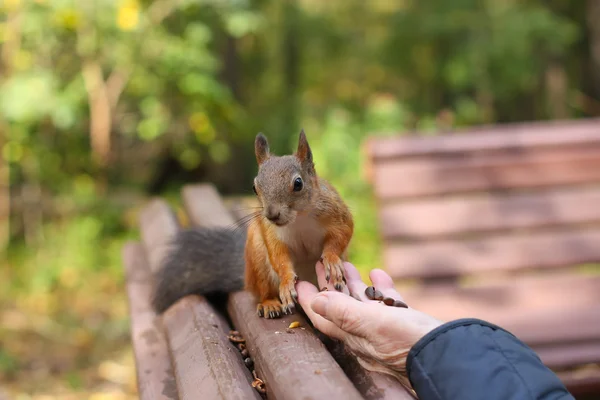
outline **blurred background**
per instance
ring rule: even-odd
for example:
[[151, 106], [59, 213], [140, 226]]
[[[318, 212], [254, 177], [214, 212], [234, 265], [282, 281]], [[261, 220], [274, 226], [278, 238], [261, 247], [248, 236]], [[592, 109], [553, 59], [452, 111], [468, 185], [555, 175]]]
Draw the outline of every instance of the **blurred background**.
[[436, 135], [458, 127], [509, 122], [600, 116], [600, 1], [514, 0], [497, 1], [334, 0], [0, 0], [0, 379], [0, 388], [16, 399], [136, 399], [134, 366], [129, 341], [128, 313], [120, 251], [125, 240], [137, 237], [137, 211], [150, 196], [161, 195], [178, 207], [178, 191], [183, 183], [212, 181], [224, 195], [252, 195], [251, 183], [256, 170], [252, 143], [257, 132], [265, 132], [275, 153], [291, 152], [303, 127], [313, 148], [318, 171], [336, 185], [356, 214], [357, 226], [350, 259], [364, 271], [381, 265], [377, 220], [371, 190], [363, 177], [361, 143], [371, 133]]

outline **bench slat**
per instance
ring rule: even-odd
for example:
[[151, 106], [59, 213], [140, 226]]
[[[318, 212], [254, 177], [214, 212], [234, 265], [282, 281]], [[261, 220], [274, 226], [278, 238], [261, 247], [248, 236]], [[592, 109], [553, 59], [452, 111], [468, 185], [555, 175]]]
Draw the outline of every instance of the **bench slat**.
[[130, 242], [124, 246], [122, 255], [126, 269], [127, 285], [131, 324], [131, 334], [133, 351], [135, 359], [137, 380], [139, 396], [141, 400], [172, 400], [179, 399], [165, 338], [161, 329], [159, 329], [160, 323], [150, 305], [150, 297], [152, 281], [144, 250], [141, 244]]
[[[238, 292], [230, 295], [228, 309], [236, 327], [245, 337], [257, 369], [266, 383], [268, 395], [277, 398], [363, 398], [324, 346], [313, 333], [304, 317], [299, 313], [276, 320], [267, 320], [257, 317], [255, 303], [250, 294], [246, 292]], [[186, 186], [183, 192], [184, 204], [193, 223], [204, 227], [204, 221], [214, 221], [219, 217], [221, 225], [231, 225], [233, 220], [214, 187], [207, 184]], [[400, 399], [411, 399], [410, 394], [398, 383], [379, 379], [373, 381], [371, 386], [364, 385], [359, 387], [363, 396], [370, 399], [385, 389], [387, 397]], [[291, 321], [299, 321], [305, 330], [297, 328], [290, 334], [286, 330]], [[216, 218], [215, 214], [222, 214]]]
[[411, 239], [418, 240], [470, 233], [489, 232], [525, 228], [537, 228], [600, 222], [600, 189], [593, 189], [561, 191], [556, 190], [545, 192], [491, 196], [485, 195], [468, 198], [427, 200], [383, 205], [380, 212], [380, 226], [385, 240], [402, 239]]
[[431, 137], [400, 135], [389, 137], [373, 135], [367, 142], [367, 149], [369, 157], [377, 160], [393, 158], [468, 152], [473, 151], [488, 151], [520, 149], [524, 147], [562, 147], [574, 145], [587, 145], [591, 143], [600, 144], [600, 118], [591, 118], [587, 119], [544, 122], [520, 123], [484, 126], [455, 131], [451, 134]]
[[146, 250], [147, 257], [150, 264], [150, 268], [153, 273], [156, 273], [160, 267], [162, 258], [168, 249], [170, 240], [180, 228], [177, 218], [168, 205], [162, 199], [152, 199], [143, 209], [140, 214], [140, 230], [142, 241]]
[[[230, 328], [206, 300], [197, 296], [189, 296], [178, 302], [166, 311], [162, 318], [173, 363], [173, 367], [178, 389], [182, 399], [211, 398], [234, 399], [260, 398], [250, 384], [250, 373], [242, 363], [239, 353], [229, 342], [225, 334]], [[142, 211], [141, 218], [142, 235], [146, 249], [150, 252], [155, 263], [153, 270], [157, 270], [172, 238], [179, 228], [174, 214], [166, 202], [157, 199], [153, 201]]]
[[172, 355], [176, 365], [176, 373], [179, 389], [183, 399], [213, 398], [226, 399], [260, 399], [260, 395], [251, 386], [252, 378], [249, 370], [245, 367], [237, 349], [227, 339], [226, 334], [229, 330], [227, 326], [204, 298], [197, 296], [187, 296], [167, 310], [163, 318], [165, 326], [169, 333], [169, 342]]
[[584, 364], [600, 363], [600, 340], [596, 341], [556, 346], [552, 347], [545, 347], [535, 348], [536, 352], [544, 363], [552, 369], [560, 370], [578, 366]]
[[[479, 282], [470, 286], [458, 287], [452, 284], [436, 286], [398, 287], [408, 304], [424, 312], [432, 313], [439, 318], [447, 320], [471, 316], [484, 319], [492, 317], [496, 321], [525, 321], [532, 315], [548, 312], [571, 312], [576, 309], [593, 310], [600, 306], [600, 292], [597, 288], [600, 283], [600, 276], [570, 273], [559, 273], [528, 276], [516, 276], [504, 279], [494, 279], [489, 282]], [[583, 332], [586, 326], [578, 326], [577, 330]], [[553, 331], [546, 334], [552, 335]]]
[[510, 152], [489, 154], [479, 152], [425, 159], [403, 160], [388, 161], [372, 165], [372, 179], [375, 193], [379, 200], [384, 201], [400, 198], [408, 198], [485, 191], [549, 187], [588, 183], [597, 183], [600, 179], [600, 145], [594, 144], [577, 148], [543, 149], [524, 149], [519, 152]]
[[497, 324], [511, 331], [531, 346], [548, 346], [559, 342], [569, 343], [600, 340], [600, 276], [590, 276], [562, 273], [555, 276], [522, 277], [493, 284], [480, 283], [476, 286], [460, 288], [450, 286], [422, 288], [408, 288], [401, 291], [408, 304], [419, 310], [433, 315], [443, 320], [450, 320], [468, 317], [480, 318]]
[[558, 376], [566, 386], [573, 396], [578, 397], [593, 394], [597, 395], [600, 390], [600, 372], [598, 369], [592, 373], [588, 373], [587, 371], [570, 371], [560, 372]]
[[[276, 399], [339, 398], [362, 399], [361, 395], [350, 381], [302, 316], [297, 314], [274, 320], [267, 320], [256, 315], [256, 305], [252, 295], [247, 292], [238, 292], [230, 296], [228, 310], [234, 324], [247, 341], [249, 351], [252, 356], [261, 378], [266, 384], [268, 396]], [[290, 324], [296, 320], [302, 328], [287, 329]]]
[[580, 230], [567, 230], [539, 233], [535, 235], [516, 235], [479, 239], [434, 241], [410, 245], [391, 243], [384, 245], [384, 260], [388, 273], [394, 278], [417, 278], [446, 277], [477, 273], [483, 273], [495, 271], [513, 271], [527, 269], [545, 269], [571, 266], [600, 260], [600, 228]]

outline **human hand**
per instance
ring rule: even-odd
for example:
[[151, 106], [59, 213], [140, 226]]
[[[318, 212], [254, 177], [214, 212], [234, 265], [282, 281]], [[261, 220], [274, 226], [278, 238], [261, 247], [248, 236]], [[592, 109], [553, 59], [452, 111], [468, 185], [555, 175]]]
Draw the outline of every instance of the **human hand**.
[[[345, 262], [344, 266], [347, 285], [351, 296], [336, 291], [326, 283], [323, 263], [318, 262], [316, 268], [319, 287], [329, 289], [321, 292], [309, 282], [301, 281], [297, 283], [298, 300], [304, 311], [317, 329], [327, 335], [342, 341], [357, 356], [360, 363], [368, 370], [390, 374], [406, 383], [406, 362], [408, 354], [413, 345], [426, 334], [443, 323], [428, 315], [411, 308], [402, 308], [386, 306], [377, 301], [371, 300], [365, 295], [366, 284], [361, 280], [359, 272], [352, 264]], [[386, 296], [402, 301], [401, 295], [395, 290], [392, 279], [382, 270], [376, 269], [370, 272], [370, 278], [374, 286]]]

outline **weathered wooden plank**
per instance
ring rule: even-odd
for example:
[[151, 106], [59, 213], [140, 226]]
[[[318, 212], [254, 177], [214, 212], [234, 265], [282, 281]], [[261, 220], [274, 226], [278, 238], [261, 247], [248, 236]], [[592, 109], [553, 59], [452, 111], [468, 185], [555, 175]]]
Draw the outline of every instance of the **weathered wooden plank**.
[[551, 347], [538, 347], [534, 349], [545, 365], [554, 370], [559, 370], [574, 367], [585, 364], [600, 363], [600, 337], [595, 341], [580, 343], [572, 343], [566, 344], [556, 343]]
[[[359, 384], [360, 394], [310, 328], [308, 323], [300, 313], [277, 320], [268, 320], [257, 317], [255, 303], [250, 294], [246, 292], [239, 292], [230, 295], [228, 310], [236, 328], [246, 338], [248, 347], [261, 378], [265, 380], [269, 397], [290, 399], [315, 398], [361, 398], [360, 393], [368, 399], [380, 398], [381, 392], [385, 391], [385, 398], [410, 399], [410, 396], [400, 384], [382, 378]], [[222, 225], [228, 226], [234, 221], [212, 185], [195, 185], [186, 187], [183, 193], [185, 207], [195, 225], [204, 225], [204, 220], [213, 221], [219, 218]], [[286, 330], [291, 321], [299, 321], [303, 329]], [[222, 216], [216, 217], [217, 212]]]
[[169, 246], [169, 242], [180, 228], [176, 217], [166, 202], [160, 199], [154, 199], [145, 206], [140, 214], [140, 231], [143, 244], [145, 248], [151, 271], [155, 274], [160, 267], [162, 258], [166, 253]]
[[600, 118], [589, 118], [591, 119], [545, 122], [521, 123], [477, 127], [455, 131], [451, 133], [438, 136], [416, 136], [412, 135], [380, 136], [373, 134], [366, 144], [369, 157], [378, 160], [393, 158], [457, 153], [478, 151], [517, 150], [528, 147], [541, 147], [545, 148], [600, 144]]
[[232, 226], [234, 221], [228, 212], [218, 193], [213, 186], [207, 185], [190, 185], [183, 188], [182, 193], [186, 210], [192, 222], [202, 221], [202, 226]]
[[512, 271], [528, 269], [546, 269], [571, 266], [586, 263], [600, 262], [600, 229], [587, 229], [585, 230], [563, 230], [556, 232], [546, 232], [533, 235], [514, 235], [489, 238], [458, 240], [444, 240], [405, 245], [391, 242], [384, 246], [384, 263], [389, 274], [395, 278], [415, 278], [448, 277], [495, 271]]
[[393, 203], [382, 205], [380, 211], [380, 228], [385, 239], [411, 239], [420, 240], [469, 233], [475, 233], [528, 228], [539, 228], [578, 224], [600, 222], [600, 189], [561, 190], [555, 190], [531, 193], [510, 194], [491, 196], [485, 194], [480, 196], [446, 199], [440, 199]]
[[[558, 375], [561, 380], [573, 396], [578, 399], [583, 398], [582, 396], [587, 396], [593, 394], [597, 395], [600, 390], [600, 369], [595, 369], [594, 371], [584, 370], [579, 370], [559, 372]], [[591, 397], [586, 397], [590, 400], [593, 398]]]
[[163, 318], [165, 326], [168, 332], [170, 348], [174, 362], [176, 366], [175, 371], [182, 398], [196, 399], [201, 398], [238, 399], [261, 399], [257, 391], [251, 386], [252, 378], [250, 372], [244, 365], [238, 350], [230, 343], [226, 336], [229, 328], [224, 320], [213, 309], [204, 298], [197, 296], [187, 296], [167, 310]]
[[[244, 337], [260, 377], [265, 382], [268, 396], [276, 399], [337, 398], [362, 399], [360, 394], [315, 334], [303, 316], [297, 314], [273, 320], [269, 320], [257, 317], [255, 301], [249, 292], [238, 292], [230, 296], [228, 310], [235, 327]], [[287, 329], [293, 321], [299, 322], [301, 328]]]
[[127, 288], [131, 323], [131, 337], [136, 366], [136, 371], [139, 396], [141, 400], [173, 400], [179, 398], [167, 347], [167, 343], [164, 337], [160, 320], [153, 311], [150, 305], [150, 299], [152, 280], [142, 244], [130, 242], [124, 246], [122, 256], [125, 263]]
[[499, 280], [492, 283], [481, 283], [471, 287], [425, 287], [400, 289], [407, 303], [413, 307], [443, 320], [452, 320], [460, 318], [475, 317], [495, 323], [507, 329], [535, 348], [545, 346], [598, 340], [600, 334], [600, 276], [590, 276], [568, 273], [562, 273], [550, 276], [515, 277], [508, 280]]
[[410, 198], [482, 191], [501, 191], [515, 189], [538, 188], [600, 182], [600, 146], [594, 145], [580, 148], [563, 148], [546, 150], [538, 149], [527, 149], [520, 152], [497, 153], [489, 154], [478, 152], [424, 159], [404, 160], [377, 163], [372, 166], [372, 178], [375, 194], [382, 202], [400, 198]]
[[[170, 349], [178, 391], [182, 399], [212, 398], [227, 399], [237, 399], [258, 398], [257, 394], [251, 386], [249, 372], [242, 363], [240, 356], [228, 341], [226, 334], [229, 328], [224, 321], [207, 301], [197, 296], [188, 296], [174, 305], [164, 313], [163, 318], [168, 345]], [[179, 229], [176, 219], [166, 202], [156, 199], [143, 210], [141, 217], [142, 235], [145, 247], [152, 255], [153, 262], [157, 263], [153, 269], [158, 269], [173, 236]]]

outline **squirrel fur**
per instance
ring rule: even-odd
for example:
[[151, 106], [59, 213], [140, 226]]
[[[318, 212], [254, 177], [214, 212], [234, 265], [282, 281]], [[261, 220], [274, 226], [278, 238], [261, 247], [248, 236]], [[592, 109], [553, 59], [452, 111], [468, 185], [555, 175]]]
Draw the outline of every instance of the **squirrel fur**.
[[191, 294], [207, 295], [232, 292], [244, 289], [254, 294], [257, 301], [257, 315], [267, 318], [276, 318], [293, 312], [297, 298], [295, 283], [299, 278], [317, 284], [315, 265], [319, 260], [324, 264], [327, 281], [339, 291], [343, 291], [346, 285], [342, 261], [346, 259], [346, 253], [354, 228], [351, 212], [338, 193], [327, 181], [317, 176], [311, 151], [305, 133], [301, 130], [297, 151], [291, 155], [276, 156], [270, 153], [268, 142], [264, 135], [258, 134], [255, 140], [255, 153], [259, 169], [252, 187], [261, 205], [258, 212], [251, 215], [247, 227], [239, 229], [223, 228], [192, 228], [181, 231], [174, 239], [172, 245], [157, 275], [152, 301], [155, 311], [161, 313], [182, 297]]

